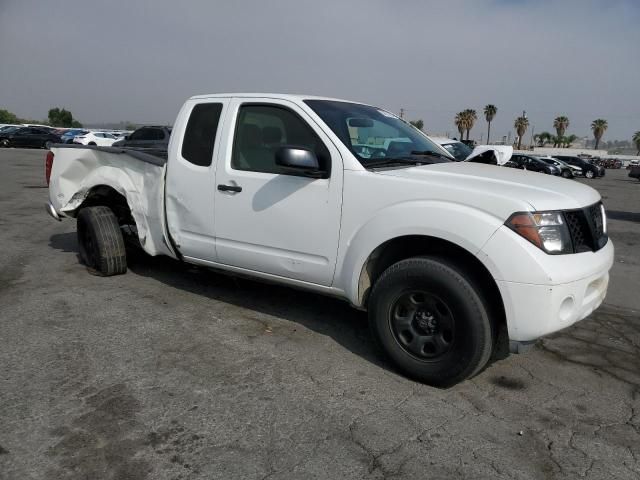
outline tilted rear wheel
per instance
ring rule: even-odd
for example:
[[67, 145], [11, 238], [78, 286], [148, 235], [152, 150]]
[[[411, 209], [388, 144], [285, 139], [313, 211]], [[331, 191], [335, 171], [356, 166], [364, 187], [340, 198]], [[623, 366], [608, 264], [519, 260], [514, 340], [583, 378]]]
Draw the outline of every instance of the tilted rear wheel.
[[81, 260], [94, 272], [103, 276], [110, 276], [125, 273], [127, 269], [125, 245], [118, 221], [112, 210], [106, 206], [84, 207], [80, 212], [77, 219], [77, 233]]
[[444, 260], [430, 257], [417, 257], [398, 262], [387, 269], [373, 287], [369, 304], [369, 320], [374, 338], [395, 365], [408, 376], [435, 386], [449, 386], [474, 375], [484, 367], [491, 355], [493, 344], [493, 327], [488, 314], [488, 309], [473, 282], [454, 266]]

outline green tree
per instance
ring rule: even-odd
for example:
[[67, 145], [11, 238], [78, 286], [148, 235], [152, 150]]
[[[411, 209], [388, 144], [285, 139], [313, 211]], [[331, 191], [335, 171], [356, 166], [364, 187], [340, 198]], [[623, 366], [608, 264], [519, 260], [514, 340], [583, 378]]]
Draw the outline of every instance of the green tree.
[[635, 155], [640, 155], [640, 131], [636, 131], [638, 132], [635, 132], [632, 138], [633, 143], [634, 143], [637, 150], [637, 154]]
[[603, 119], [597, 119], [592, 122], [591, 127], [595, 140], [595, 144], [594, 149], [597, 150], [601, 139], [608, 127], [607, 120]]
[[419, 130], [422, 130], [424, 126], [424, 123], [422, 119], [418, 119], [418, 120], [408, 122]]
[[471, 109], [467, 109], [462, 112], [465, 118], [466, 140], [469, 140], [470, 132], [474, 125], [477, 118], [477, 114], [475, 110]]
[[563, 143], [565, 148], [569, 148], [573, 142], [575, 142], [578, 138], [578, 136], [574, 134], [562, 138], [564, 139], [563, 140]]
[[543, 147], [548, 143], [551, 141], [552, 137], [551, 133], [545, 131], [535, 135], [534, 138], [536, 141], [539, 147]]
[[489, 104], [484, 107], [484, 112], [485, 118], [488, 124], [487, 142], [485, 143], [490, 144], [490, 129], [491, 123], [493, 120], [498, 110], [496, 106], [492, 104]]
[[18, 122], [18, 117], [13, 113], [9, 111], [4, 109], [0, 109], [0, 123], [7, 124], [16, 124], [21, 122]]
[[[564, 116], [559, 116], [554, 119], [553, 127], [556, 131], [557, 135], [556, 139], [559, 139], [563, 137], [570, 123], [568, 117]], [[560, 144], [558, 143], [553, 146], [559, 146]]]
[[56, 107], [49, 110], [48, 114], [48, 118], [50, 125], [58, 127], [65, 127], [69, 128], [74, 126], [74, 120], [71, 112], [63, 108], [61, 109]]
[[517, 149], [520, 151], [522, 138], [526, 132], [529, 125], [529, 120], [525, 116], [517, 117], [514, 123], [514, 128], [516, 129], [518, 136], [518, 142]]

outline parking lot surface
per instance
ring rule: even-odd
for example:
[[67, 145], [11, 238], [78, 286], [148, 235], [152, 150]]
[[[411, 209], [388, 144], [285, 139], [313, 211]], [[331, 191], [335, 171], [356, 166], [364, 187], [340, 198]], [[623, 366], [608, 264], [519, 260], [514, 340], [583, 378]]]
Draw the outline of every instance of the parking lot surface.
[[608, 171], [603, 180], [579, 180], [600, 190], [609, 213], [609, 230], [617, 251], [606, 303], [586, 320], [565, 331], [540, 341], [531, 352], [497, 360], [478, 376], [444, 391], [406, 380], [383, 361], [370, 340], [365, 315], [339, 301], [294, 290], [231, 277], [160, 258], [137, 258], [126, 275], [107, 278], [93, 276], [79, 263], [74, 221], [55, 222], [43, 211], [48, 192], [44, 185], [43, 150], [3, 149], [0, 158], [0, 479], [224, 479], [541, 478], [640, 478], [640, 182], [627, 178], [627, 170]]

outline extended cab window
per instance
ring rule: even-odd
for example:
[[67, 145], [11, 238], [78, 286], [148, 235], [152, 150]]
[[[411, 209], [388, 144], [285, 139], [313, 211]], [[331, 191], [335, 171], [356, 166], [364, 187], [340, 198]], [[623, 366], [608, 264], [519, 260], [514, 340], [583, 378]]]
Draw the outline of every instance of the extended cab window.
[[330, 155], [328, 149], [307, 123], [296, 114], [284, 107], [261, 105], [242, 105], [239, 111], [235, 135], [231, 165], [234, 169], [261, 172], [281, 174], [291, 173], [275, 163], [275, 152], [283, 146], [291, 146], [302, 147], [310, 149], [316, 154], [321, 168], [326, 171], [330, 171]]
[[183, 158], [193, 164], [200, 166], [207, 166], [211, 165], [215, 140], [222, 107], [222, 103], [202, 103], [195, 106], [192, 111], [187, 124], [182, 147], [182, 154]]

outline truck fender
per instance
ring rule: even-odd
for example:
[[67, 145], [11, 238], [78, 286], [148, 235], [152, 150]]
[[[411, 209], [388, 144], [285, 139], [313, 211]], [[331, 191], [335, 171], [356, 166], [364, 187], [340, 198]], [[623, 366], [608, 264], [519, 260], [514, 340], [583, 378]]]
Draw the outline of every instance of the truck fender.
[[336, 275], [336, 286], [343, 288], [347, 297], [354, 306], [363, 307], [363, 290], [367, 286], [360, 285], [361, 273], [369, 257], [375, 249], [390, 240], [405, 236], [428, 236], [448, 241], [466, 250], [476, 256], [484, 244], [502, 224], [502, 220], [487, 212], [470, 206], [457, 203], [426, 200], [419, 200], [395, 204], [378, 211], [355, 231], [352, 237], [341, 242], [346, 247], [338, 264], [342, 266]]

